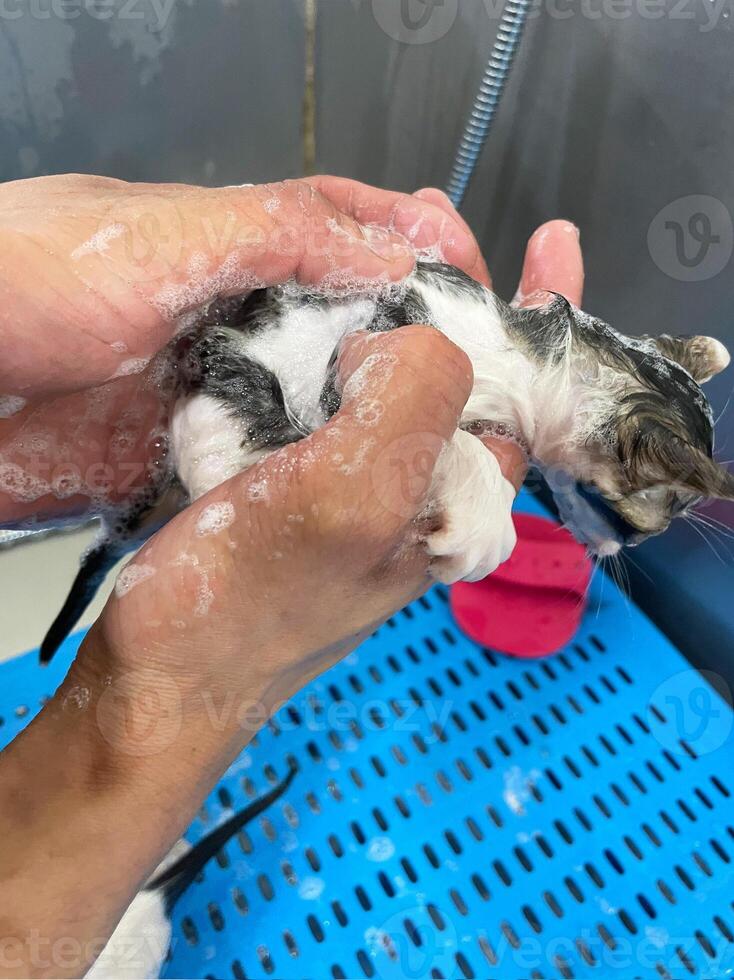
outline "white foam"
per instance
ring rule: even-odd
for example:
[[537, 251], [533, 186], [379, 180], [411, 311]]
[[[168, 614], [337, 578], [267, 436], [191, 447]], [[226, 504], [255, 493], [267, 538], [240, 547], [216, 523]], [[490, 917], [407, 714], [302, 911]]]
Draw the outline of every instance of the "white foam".
[[525, 774], [519, 766], [514, 766], [504, 772], [503, 777], [503, 800], [511, 811], [517, 815], [523, 815], [525, 811], [525, 805], [531, 798], [530, 784], [536, 781], [540, 775], [539, 770], [532, 770]]
[[72, 260], [77, 260], [88, 254], [101, 253], [108, 250], [110, 242], [125, 233], [125, 227], [123, 224], [118, 223], [107, 226], [96, 233], [90, 238], [71, 253]]
[[75, 685], [65, 696], [63, 702], [63, 709], [67, 709], [86, 710], [91, 698], [91, 693], [89, 688], [83, 686]]
[[265, 211], [268, 213], [273, 213], [278, 210], [281, 206], [280, 200], [276, 197], [272, 197], [264, 202], [263, 206]]
[[268, 480], [264, 478], [256, 482], [249, 484], [247, 488], [247, 496], [249, 500], [257, 502], [267, 500], [269, 496]]
[[299, 897], [304, 900], [316, 900], [322, 893], [326, 883], [320, 878], [312, 876], [308, 876], [303, 879], [299, 888]]
[[388, 382], [392, 376], [394, 368], [398, 361], [397, 357], [393, 352], [377, 351], [368, 355], [362, 363], [354, 372], [344, 385], [343, 392], [343, 400], [348, 401], [367, 390], [379, 379], [384, 383]]
[[80, 474], [71, 470], [53, 477], [51, 483], [51, 488], [54, 495], [59, 499], [67, 499], [81, 492], [84, 488]]
[[202, 253], [194, 253], [189, 261], [187, 281], [176, 284], [170, 283], [161, 289], [153, 299], [153, 305], [161, 315], [169, 319], [175, 319], [193, 308], [200, 307], [221, 295], [233, 295], [239, 292], [245, 293], [265, 285], [244, 264], [243, 257], [235, 253], [229, 254], [213, 273], [207, 272], [208, 258]]
[[112, 350], [118, 353], [128, 353], [128, 348], [127, 344], [123, 341], [115, 341], [110, 345]]
[[214, 598], [214, 594], [210, 586], [208, 575], [205, 569], [199, 568], [199, 574], [200, 578], [199, 585], [197, 592], [197, 601], [194, 611], [196, 616], [204, 616], [208, 613]]
[[142, 582], [152, 577], [155, 573], [155, 568], [150, 565], [133, 563], [124, 567], [117, 577], [115, 584], [115, 595], [120, 598], [126, 595], [129, 591]]
[[132, 358], [126, 360], [120, 364], [111, 377], [110, 380], [135, 374], [142, 373], [150, 362], [151, 358]]
[[375, 439], [364, 439], [353, 453], [351, 460], [347, 460], [343, 453], [339, 452], [332, 455], [331, 460], [332, 464], [342, 473], [347, 476], [352, 476], [364, 467], [369, 453], [376, 445]]
[[211, 504], [203, 509], [196, 524], [196, 533], [200, 536], [206, 536], [220, 533], [231, 525], [235, 518], [235, 510], [233, 504], [225, 501]]
[[338, 269], [324, 274], [318, 284], [318, 291], [328, 297], [338, 297], [346, 295], [359, 294], [375, 297], [389, 296], [395, 288], [395, 284], [389, 277], [388, 272], [383, 272], [373, 277], [357, 276], [351, 269]]
[[368, 399], [357, 406], [354, 414], [358, 422], [367, 427], [375, 426], [382, 418], [385, 411], [385, 407], [383, 403], [376, 399]]
[[52, 492], [51, 486], [46, 481], [27, 472], [15, 463], [3, 462], [0, 466], [0, 490], [16, 501], [33, 502]]
[[375, 836], [370, 842], [367, 851], [367, 859], [374, 862], [383, 862], [389, 860], [393, 855], [395, 851], [395, 846], [392, 840], [386, 836]]
[[0, 419], [10, 418], [21, 411], [27, 405], [27, 400], [21, 396], [13, 395], [2, 395], [0, 398]]

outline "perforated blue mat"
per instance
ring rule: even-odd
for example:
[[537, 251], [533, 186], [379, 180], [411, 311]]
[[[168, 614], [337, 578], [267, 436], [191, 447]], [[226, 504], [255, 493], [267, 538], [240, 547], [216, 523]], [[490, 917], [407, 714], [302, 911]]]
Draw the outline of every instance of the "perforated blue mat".
[[[287, 794], [221, 854], [178, 904], [168, 977], [262, 978], [359, 978], [721, 977], [734, 972], [734, 742], [731, 708], [602, 575], [595, 578], [583, 627], [570, 647], [543, 662], [507, 659], [470, 642], [454, 626], [442, 588], [402, 611], [347, 660], [310, 685], [263, 730], [223, 779], [189, 832], [193, 840], [282, 778], [292, 757], [300, 770]], [[2, 742], [10, 741], [61, 679], [79, 641], [75, 638], [50, 670], [39, 671], [33, 654], [0, 667]]]

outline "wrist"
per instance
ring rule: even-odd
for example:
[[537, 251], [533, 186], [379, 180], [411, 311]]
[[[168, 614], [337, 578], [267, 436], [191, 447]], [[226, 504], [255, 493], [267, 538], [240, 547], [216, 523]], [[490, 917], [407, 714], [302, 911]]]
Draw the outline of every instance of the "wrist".
[[[103, 645], [97, 631], [92, 631], [59, 691], [27, 729], [0, 756], [0, 872], [6, 916], [0, 942], [0, 976], [62, 976], [83, 974], [89, 961], [103, 945], [119, 917], [146, 878], [188, 826], [204, 798], [229, 761], [227, 752], [236, 752], [234, 741], [209, 736], [206, 724], [179, 700], [175, 691], [158, 676], [125, 670]], [[74, 943], [79, 955], [61, 963], [48, 953], [61, 941]], [[49, 855], [54, 855], [53, 873], [49, 873]]]
[[[103, 629], [92, 628], [67, 679], [51, 705], [71, 723], [85, 760], [79, 775], [86, 787], [112, 787], [151, 806], [160, 798], [194, 810], [229, 764], [254, 733], [241, 724], [241, 707], [233, 691], [214, 678], [209, 682], [195, 666], [202, 657], [190, 649], [188, 659], [195, 667], [187, 670], [179, 651], [161, 651], [157, 656], [136, 650], [134, 659], [106, 643]], [[268, 719], [261, 716], [257, 729]]]

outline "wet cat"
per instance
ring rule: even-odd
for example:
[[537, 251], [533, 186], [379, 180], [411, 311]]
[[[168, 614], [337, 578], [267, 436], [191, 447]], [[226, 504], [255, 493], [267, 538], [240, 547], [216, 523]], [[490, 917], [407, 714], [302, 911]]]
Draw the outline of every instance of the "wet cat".
[[[544, 308], [515, 310], [455, 267], [421, 261], [401, 290], [382, 295], [328, 297], [288, 285], [214, 303], [167, 350], [175, 369], [176, 397], [170, 424], [171, 467], [155, 490], [158, 497], [175, 483], [184, 501], [195, 499], [278, 448], [306, 437], [338, 411], [340, 396], [336, 380], [336, 359], [341, 341], [355, 330], [384, 331], [415, 323], [433, 325], [467, 353], [474, 368], [474, 387], [463, 414], [461, 427], [438, 460], [431, 495], [441, 526], [425, 539], [435, 579], [445, 582], [483, 578], [509, 557], [516, 540], [510, 513], [514, 494], [493, 454], [471, 433], [476, 424], [491, 423], [517, 440], [548, 479], [564, 522], [591, 551], [605, 557], [661, 531], [703, 497], [734, 498], [734, 477], [713, 460], [713, 416], [700, 385], [727, 366], [730, 355], [713, 337], [631, 339], [572, 306], [560, 295]], [[121, 518], [123, 535], [101, 541], [86, 557], [68, 600], [43, 644], [42, 659], [48, 661], [80, 616], [106, 571], [144, 533], [140, 528], [151, 502], [148, 498]]]

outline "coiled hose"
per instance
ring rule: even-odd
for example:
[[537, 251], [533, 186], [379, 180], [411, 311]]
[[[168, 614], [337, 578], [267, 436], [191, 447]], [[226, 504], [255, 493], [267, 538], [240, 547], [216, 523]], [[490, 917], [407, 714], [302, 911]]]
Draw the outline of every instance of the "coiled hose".
[[532, 0], [507, 0], [498, 27], [497, 36], [468, 121], [461, 139], [447, 187], [447, 194], [457, 208], [461, 207], [480, 156], [488, 138], [523, 31]]

